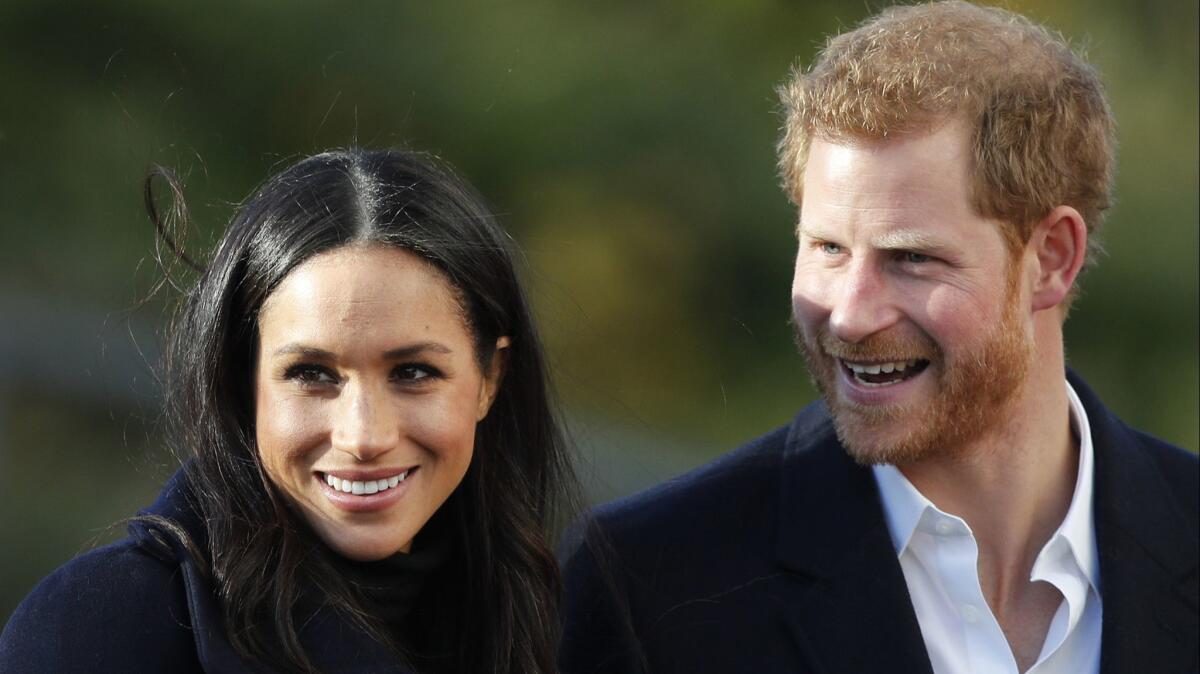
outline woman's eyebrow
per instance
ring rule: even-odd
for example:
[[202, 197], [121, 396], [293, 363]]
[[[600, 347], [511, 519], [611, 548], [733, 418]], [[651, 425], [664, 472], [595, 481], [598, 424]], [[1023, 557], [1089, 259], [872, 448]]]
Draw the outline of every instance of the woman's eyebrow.
[[427, 341], [389, 350], [383, 353], [384, 358], [390, 360], [407, 358], [429, 351], [441, 354], [448, 354], [453, 353], [452, 349], [438, 342]]
[[334, 353], [314, 347], [308, 346], [298, 343], [288, 343], [276, 349], [272, 354], [273, 356], [290, 355], [300, 355], [311, 358], [323, 360], [330, 360], [334, 358]]
[[[450, 354], [454, 351], [440, 342], [425, 341], [399, 347], [385, 351], [383, 357], [389, 360], [408, 358], [424, 352], [433, 352], [441, 354]], [[272, 355], [276, 357], [284, 355], [299, 355], [320, 360], [332, 360], [336, 357], [333, 352], [299, 343], [288, 343], [276, 349]]]

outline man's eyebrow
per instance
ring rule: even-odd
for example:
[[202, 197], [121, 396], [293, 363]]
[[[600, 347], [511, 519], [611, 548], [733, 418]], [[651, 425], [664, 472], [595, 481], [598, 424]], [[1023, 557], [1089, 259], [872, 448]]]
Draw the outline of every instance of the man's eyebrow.
[[[881, 233], [871, 240], [872, 247], [878, 250], [895, 250], [922, 251], [932, 253], [938, 253], [946, 251], [949, 247], [948, 243], [940, 238], [918, 230], [908, 229], [898, 229]], [[832, 235], [818, 226], [808, 225], [800, 222], [797, 226], [797, 235], [821, 241], [828, 239]]]
[[[385, 351], [382, 355], [385, 360], [396, 360], [413, 357], [425, 352], [433, 352], [441, 354], [451, 354], [453, 350], [441, 343], [432, 341], [424, 341], [399, 347]], [[329, 361], [335, 359], [336, 355], [329, 351], [299, 343], [292, 342], [284, 345], [276, 349], [272, 355], [277, 357], [284, 355], [299, 355], [317, 360]]]
[[881, 234], [872, 239], [872, 246], [877, 249], [884, 250], [939, 251], [947, 248], [946, 243], [937, 237], [915, 230], [892, 230]]
[[796, 232], [798, 236], [806, 236], [810, 238], [819, 239], [825, 238], [820, 229], [811, 225], [801, 222], [796, 225]]
[[879, 251], [909, 251], [939, 255], [946, 254], [950, 247], [948, 242], [940, 237], [927, 234], [923, 232], [910, 229], [896, 229], [882, 234], [870, 242]]

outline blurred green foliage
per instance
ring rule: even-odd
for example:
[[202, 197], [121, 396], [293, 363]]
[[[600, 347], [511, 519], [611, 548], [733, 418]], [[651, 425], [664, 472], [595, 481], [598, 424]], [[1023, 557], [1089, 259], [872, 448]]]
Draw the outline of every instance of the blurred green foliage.
[[[399, 2], [86, 3], [8, 0], [0, 9], [0, 293], [68, 302], [110, 314], [113, 323], [161, 318], [162, 299], [128, 313], [155, 280], [152, 232], [141, 211], [140, 182], [151, 162], [181, 170], [195, 219], [187, 247], [204, 257], [238, 200], [270, 173], [300, 156], [338, 145], [399, 145], [432, 151], [451, 161], [488, 196], [528, 255], [528, 273], [566, 407], [574, 414], [696, 447], [693, 464], [783, 422], [814, 396], [787, 327], [794, 213], [776, 184], [773, 147], [779, 124], [774, 88], [797, 60], [807, 61], [828, 34], [855, 23], [869, 11], [864, 3], [705, 0], [691, 3]], [[1086, 46], [1105, 77], [1120, 124], [1119, 204], [1105, 228], [1108, 256], [1090, 276], [1067, 328], [1069, 359], [1128, 422], [1196, 451], [1200, 383], [1198, 345], [1197, 4], [1186, 0], [1149, 3], [1067, 0], [1048, 7], [1025, 1], [1009, 3]], [[155, 438], [153, 400], [134, 406], [77, 399], [37, 380], [0, 381], [1, 618], [36, 580], [151, 497], [170, 466]], [[148, 377], [149, 357], [128, 376]]]

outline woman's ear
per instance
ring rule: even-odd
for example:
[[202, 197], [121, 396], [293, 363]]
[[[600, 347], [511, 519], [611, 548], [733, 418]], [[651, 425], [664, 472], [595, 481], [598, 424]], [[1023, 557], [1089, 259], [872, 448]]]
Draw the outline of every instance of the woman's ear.
[[489, 365], [483, 373], [477, 412], [477, 421], [481, 421], [485, 418], [497, 395], [508, 365], [509, 357], [509, 349], [511, 345], [511, 338], [507, 336], [501, 336], [497, 340]]
[[1032, 307], [1035, 312], [1060, 306], [1070, 297], [1073, 285], [1083, 266], [1086, 254], [1088, 234], [1085, 222], [1077, 210], [1069, 206], [1057, 206], [1036, 225], [1029, 241], [1029, 248], [1036, 262], [1036, 276], [1034, 280], [1032, 296]]

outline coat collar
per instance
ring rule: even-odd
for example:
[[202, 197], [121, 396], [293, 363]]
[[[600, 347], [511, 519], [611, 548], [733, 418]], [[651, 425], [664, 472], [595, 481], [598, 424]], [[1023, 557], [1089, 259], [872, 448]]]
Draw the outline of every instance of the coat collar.
[[1195, 642], [1197, 629], [1196, 596], [1197, 540], [1193, 526], [1189, 525], [1144, 439], [1113, 416], [1077, 375], [1067, 374], [1088, 414], [1095, 451], [1095, 486], [1094, 511], [1099, 557], [1103, 620], [1101, 650], [1101, 674], [1134, 671], [1179, 671], [1183, 662], [1196, 659]]
[[[207, 572], [188, 551], [186, 546], [175, 537], [156, 534], [154, 524], [136, 517], [129, 526], [130, 537], [140, 546], [165, 563], [178, 565], [185, 584], [189, 615], [198, 657], [205, 671], [237, 674], [267, 671], [243, 661], [226, 638], [223, 620], [223, 612]], [[300, 639], [316, 665], [330, 674], [403, 674], [407, 672], [386, 649], [357, 630], [332, 609], [314, 606], [303, 610], [312, 615], [301, 624]], [[188, 477], [191, 464], [187, 463], [169, 480], [153, 505], [138, 514], [165, 518], [184, 529], [198, 549], [207, 550], [207, 535]]]
[[857, 465], [841, 447], [823, 402], [818, 402], [801, 413], [791, 425], [784, 450], [776, 547], [777, 562], [805, 579], [787, 610], [795, 639], [814, 667], [829, 673], [848, 671], [898, 671], [930, 674], [931, 668], [905, 582], [887, 529], [875, 483], [869, 469]]

